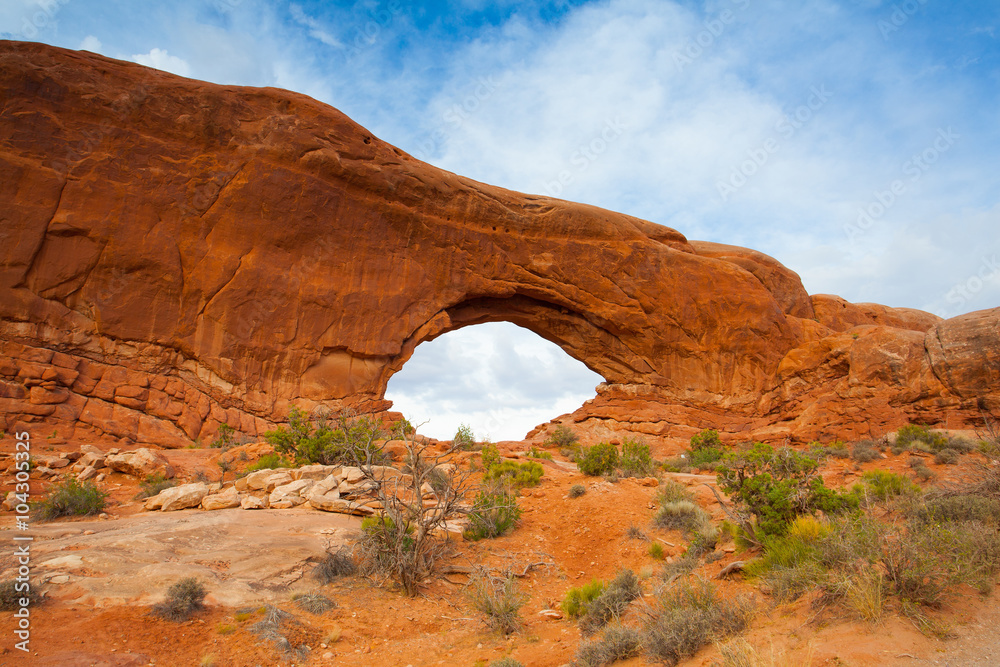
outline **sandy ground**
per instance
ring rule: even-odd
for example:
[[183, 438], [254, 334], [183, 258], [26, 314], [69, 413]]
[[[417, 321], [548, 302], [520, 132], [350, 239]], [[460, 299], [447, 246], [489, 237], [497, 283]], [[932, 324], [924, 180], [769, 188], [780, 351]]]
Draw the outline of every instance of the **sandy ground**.
[[[32, 610], [32, 656], [13, 651], [11, 612], [0, 615], [0, 665], [281, 665], [475, 665], [509, 655], [530, 666], [569, 665], [581, 638], [576, 623], [538, 613], [556, 607], [568, 589], [594, 578], [607, 579], [626, 566], [646, 576], [662, 566], [648, 555], [649, 541], [625, 537], [629, 525], [639, 526], [650, 539], [660, 540], [668, 557], [679, 557], [685, 542], [679, 534], [651, 528], [656, 488], [641, 480], [626, 479], [614, 484], [580, 475], [571, 464], [547, 461], [541, 486], [522, 492], [522, 522], [511, 534], [494, 540], [455, 543], [454, 565], [528, 573], [517, 580], [529, 599], [521, 611], [524, 627], [509, 638], [492, 634], [468, 602], [465, 574], [454, 574], [428, 583], [419, 598], [408, 598], [355, 576], [321, 587], [309, 574], [326, 547], [348, 540], [360, 522], [351, 517], [308, 510], [142, 512], [134, 497], [136, 482], [117, 473], [105, 481], [115, 500], [107, 519], [65, 520], [34, 527], [33, 568], [49, 599]], [[757, 592], [760, 612], [746, 638], [780, 665], [996, 665], [1000, 654], [1000, 613], [994, 601], [967, 591], [936, 615], [949, 624], [958, 638], [944, 641], [924, 636], [907, 620], [891, 614], [877, 627], [828, 614], [818, 618], [806, 599], [777, 607]], [[209, 588], [208, 609], [183, 624], [172, 623], [149, 615], [149, 608], [178, 577], [199, 576]], [[310, 646], [308, 656], [292, 657], [250, 631], [264, 603], [273, 603], [294, 615], [283, 631], [291, 644]], [[673, 475], [694, 491], [700, 504], [720, 520], [722, 512], [706, 485], [715, 478], [705, 475]], [[213, 450], [184, 450], [166, 453], [187, 472], [213, 469]], [[337, 608], [317, 616], [300, 609], [290, 600], [293, 593], [319, 592], [336, 601]], [[851, 461], [831, 460], [825, 474], [832, 485], [850, 484], [861, 473]], [[700, 576], [711, 577], [732, 560], [749, 558], [727, 543], [720, 548], [720, 559], [699, 569]], [[906, 471], [907, 454], [867, 463], [864, 467]], [[721, 662], [716, 648], [708, 647], [682, 665], [708, 665]], [[754, 590], [737, 577], [719, 584], [724, 596]], [[958, 476], [955, 466], [933, 466], [940, 480]], [[586, 495], [571, 500], [566, 493], [575, 482], [587, 486]], [[9, 547], [0, 554], [0, 570], [13, 565]], [[0, 527], [9, 532], [13, 517], [5, 512]], [[646, 664], [640, 657], [617, 665]], [[644, 603], [639, 602], [630, 613], [639, 615]], [[655, 574], [643, 584], [651, 592]]]

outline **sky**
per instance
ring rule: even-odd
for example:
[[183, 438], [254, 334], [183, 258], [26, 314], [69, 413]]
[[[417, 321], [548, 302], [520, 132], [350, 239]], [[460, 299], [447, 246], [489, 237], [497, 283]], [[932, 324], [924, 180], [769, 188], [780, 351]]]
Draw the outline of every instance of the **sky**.
[[[166, 4], [123, 0], [1, 0], [0, 36], [83, 49], [216, 83], [288, 88], [335, 106], [382, 139], [436, 166], [491, 184], [601, 206], [676, 228], [690, 238], [746, 246], [769, 254], [799, 274], [809, 293], [833, 293], [850, 300], [924, 309], [945, 317], [1000, 306], [1000, 63], [1000, 3], [932, 0], [803, 0], [795, 3], [755, 0], [607, 0], [404, 2], [400, 0], [348, 2], [233, 0], [176, 0]], [[512, 439], [591, 398], [600, 378], [551, 344], [511, 324], [469, 326], [420, 346], [405, 367], [391, 379], [387, 397], [428, 435], [448, 437], [464, 422], [481, 437]]]

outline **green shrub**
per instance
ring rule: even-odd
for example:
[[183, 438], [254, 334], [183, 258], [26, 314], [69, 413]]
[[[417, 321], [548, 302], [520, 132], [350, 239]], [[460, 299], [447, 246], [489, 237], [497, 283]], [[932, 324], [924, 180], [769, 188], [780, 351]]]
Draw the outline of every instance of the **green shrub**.
[[934, 460], [936, 464], [943, 464], [952, 465], [957, 463], [960, 455], [958, 451], [949, 447], [938, 451], [935, 455]]
[[850, 450], [842, 443], [833, 443], [825, 448], [826, 455], [834, 458], [843, 459], [849, 458], [851, 454]]
[[864, 463], [876, 460], [881, 458], [881, 453], [873, 445], [870, 441], [863, 441], [856, 443], [852, 448], [851, 453], [851, 457], [855, 462]]
[[704, 581], [693, 583], [683, 582], [661, 595], [658, 606], [649, 615], [642, 632], [642, 644], [649, 658], [668, 665], [675, 665], [682, 660], [692, 656], [701, 648], [714, 640], [720, 640], [741, 632], [746, 628], [753, 616], [753, 603], [747, 598], [724, 600], [719, 599], [712, 585]]
[[256, 471], [268, 469], [289, 468], [294, 467], [294, 463], [290, 460], [283, 457], [276, 453], [270, 453], [262, 456], [255, 462], [246, 468], [242, 474], [245, 475]]
[[655, 465], [651, 455], [649, 446], [641, 441], [628, 438], [624, 438], [622, 445], [622, 450], [618, 466], [619, 471], [623, 477], [636, 477], [647, 476], [653, 473]]
[[926, 465], [923, 457], [915, 456], [910, 456], [907, 461], [909, 468], [915, 468]]
[[774, 449], [762, 443], [755, 443], [749, 450], [727, 454], [718, 468], [718, 482], [721, 488], [729, 494], [733, 502], [748, 511], [754, 522], [744, 521], [740, 528], [749, 539], [759, 542], [763, 536], [782, 534], [793, 520], [801, 514], [810, 514], [818, 510], [828, 514], [857, 509], [859, 502], [854, 494], [838, 492], [827, 488], [818, 473], [818, 464], [814, 459], [789, 448]]
[[649, 556], [656, 560], [663, 560], [665, 557], [664, 549], [661, 543], [653, 540], [648, 549]]
[[574, 664], [578, 667], [598, 667], [633, 657], [641, 652], [641, 634], [637, 629], [615, 623], [608, 626], [603, 632], [600, 640], [586, 640], [580, 644], [577, 651]]
[[498, 578], [481, 572], [474, 575], [470, 582], [470, 599], [474, 608], [485, 615], [487, 624], [494, 630], [504, 635], [512, 633], [520, 627], [521, 623], [519, 615], [520, 608], [526, 603], [528, 598], [517, 590], [517, 583], [512, 573]]
[[168, 589], [166, 600], [153, 606], [153, 613], [167, 620], [178, 622], [186, 621], [191, 614], [204, 608], [203, 600], [207, 593], [203, 585], [194, 576], [179, 580]]
[[33, 606], [40, 602], [41, 598], [34, 588], [30, 587], [26, 590], [18, 590], [19, 584], [22, 589], [28, 582], [18, 582], [13, 579], [8, 579], [0, 582], [0, 611], [16, 611], [22, 607], [21, 602], [26, 599], [28, 606]]
[[688, 453], [689, 465], [695, 468], [705, 468], [712, 467], [726, 455], [717, 431], [713, 429], [707, 429], [693, 436], [690, 440], [690, 449]]
[[162, 473], [154, 473], [156, 474], [147, 475], [144, 480], [140, 482], [140, 489], [134, 499], [142, 499], [152, 497], [157, 495], [164, 490], [172, 487], [176, 485], [176, 480], [167, 479]]
[[497, 446], [493, 443], [485, 443], [480, 452], [480, 457], [484, 470], [488, 470], [492, 467], [501, 463], [502, 459]]
[[902, 495], [910, 495], [920, 493], [920, 488], [904, 476], [883, 470], [871, 470], [862, 475], [862, 481], [877, 499], [883, 500]]
[[612, 620], [618, 620], [630, 602], [640, 597], [642, 592], [638, 578], [632, 570], [626, 569], [619, 572], [613, 580], [607, 585], [602, 593], [588, 605], [586, 613], [580, 618], [580, 630], [586, 636], [592, 635]]
[[464, 534], [467, 539], [476, 540], [500, 536], [510, 531], [516, 524], [522, 512], [518, 505], [516, 496], [509, 487], [501, 484], [492, 484], [483, 488], [477, 493], [469, 517], [469, 527]]
[[562, 424], [556, 427], [553, 433], [545, 442], [545, 446], [552, 446], [562, 448], [572, 448], [578, 441], [578, 436], [570, 429]]
[[618, 464], [619, 454], [615, 446], [607, 442], [603, 442], [583, 450], [583, 455], [577, 462], [578, 469], [586, 475], [593, 476], [609, 475], [615, 470]]
[[475, 436], [471, 426], [463, 423], [458, 428], [453, 438], [453, 446], [460, 449], [472, 449], [475, 445]]
[[569, 488], [568, 494], [570, 498], [577, 498], [582, 496], [586, 493], [586, 489], [584, 485], [580, 484], [574, 484]]
[[542, 465], [536, 462], [530, 461], [519, 463], [512, 461], [504, 461], [493, 464], [486, 468], [483, 477], [483, 482], [495, 482], [509, 485], [514, 488], [534, 487], [538, 485], [544, 473], [544, 469]]
[[220, 424], [213, 440], [210, 446], [213, 448], [219, 448], [228, 449], [236, 444], [235, 435], [235, 430], [227, 424]]
[[662, 461], [661, 466], [665, 471], [676, 473], [687, 472], [691, 470], [690, 461], [685, 456], [681, 455], [681, 456], [667, 458]]
[[763, 555], [744, 566], [744, 573], [747, 577], [758, 578], [778, 602], [790, 602], [822, 581], [823, 568], [819, 565], [819, 544], [830, 532], [829, 527], [810, 516], [796, 518], [784, 536], [768, 536], [764, 541]]
[[514, 659], [509, 656], [504, 657], [489, 663], [489, 667], [524, 667], [523, 663], [520, 662]]
[[586, 614], [591, 603], [603, 593], [605, 588], [605, 583], [597, 579], [594, 579], [590, 582], [580, 587], [571, 588], [566, 594], [560, 606], [568, 618], [577, 618]]
[[[333, 424], [321, 417], [310, 420], [307, 414], [297, 408], [290, 409], [288, 427], [282, 426], [264, 434], [265, 440], [273, 446], [277, 452], [301, 463], [316, 463], [325, 465], [365, 463], [382, 463], [385, 459], [375, 443], [387, 437], [377, 422], [368, 417], [341, 416]], [[372, 461], [374, 455], [378, 460]]]
[[917, 479], [925, 482], [931, 480], [935, 475], [925, 464], [921, 463], [921, 465], [914, 467], [913, 471]]
[[71, 478], [54, 488], [46, 498], [36, 503], [33, 508], [37, 521], [51, 521], [63, 516], [78, 516], [98, 514], [105, 509], [108, 494], [102, 491], [91, 481], [80, 482]]
[[553, 458], [551, 453], [543, 450], [539, 450], [533, 446], [532, 446], [528, 453], [529, 458], [534, 458], [552, 461]]
[[[926, 426], [912, 425], [912, 424], [900, 428], [897, 432], [896, 442], [896, 446], [908, 447], [920, 450], [929, 451], [936, 451], [947, 447], [949, 443], [947, 438], [943, 434], [931, 432]], [[924, 447], [920, 447], [921, 443]]]

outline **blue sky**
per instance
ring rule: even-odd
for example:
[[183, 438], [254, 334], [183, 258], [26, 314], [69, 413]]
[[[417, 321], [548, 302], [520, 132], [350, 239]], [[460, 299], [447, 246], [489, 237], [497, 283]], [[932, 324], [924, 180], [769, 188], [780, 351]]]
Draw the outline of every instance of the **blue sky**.
[[[291, 88], [337, 107], [386, 141], [443, 168], [503, 187], [591, 203], [675, 227], [690, 237], [743, 245], [768, 253], [799, 273], [810, 293], [836, 293], [847, 299], [926, 309], [946, 317], [1000, 305], [1000, 181], [995, 164], [1000, 150], [1000, 3], [932, 0], [805, 0], [801, 2], [626, 0], [591, 2], [263, 2], [256, 0], [179, 0], [168, 4], [102, 0], [5, 0], [0, 8], [1, 36], [89, 50], [218, 83]], [[598, 378], [533, 335], [510, 326], [483, 326], [452, 333], [422, 347], [390, 385], [390, 397], [433, 435], [449, 435], [461, 420], [493, 438], [520, 437], [528, 428], [591, 397]]]

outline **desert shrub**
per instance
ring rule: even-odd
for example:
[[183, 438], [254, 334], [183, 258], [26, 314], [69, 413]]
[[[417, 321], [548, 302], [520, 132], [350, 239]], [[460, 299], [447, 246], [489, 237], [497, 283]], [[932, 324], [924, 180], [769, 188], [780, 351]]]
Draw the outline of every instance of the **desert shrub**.
[[818, 473], [818, 464], [814, 459], [788, 448], [774, 449], [764, 443], [755, 443], [749, 450], [727, 454], [718, 468], [718, 482], [744, 514], [740, 522], [740, 529], [751, 541], [759, 542], [763, 536], [782, 534], [797, 516], [812, 513], [818, 510], [828, 514], [857, 509], [859, 502], [854, 494], [838, 492], [827, 488]]
[[288, 425], [264, 433], [264, 439], [274, 447], [277, 452], [301, 463], [315, 463], [327, 465], [340, 464], [354, 464], [360, 460], [365, 460], [376, 448], [373, 443], [386, 437], [378, 423], [369, 417], [356, 417], [346, 414], [339, 417], [332, 423], [322, 416], [312, 418], [294, 406], [290, 411]]
[[262, 456], [255, 462], [246, 468], [243, 473], [245, 475], [256, 471], [270, 469], [272, 470], [280, 468], [293, 468], [294, 462], [276, 453], [271, 452]]
[[356, 545], [359, 561], [359, 569], [365, 576], [390, 579], [403, 575], [414, 576], [412, 560], [415, 543], [414, 535], [414, 526], [409, 524], [398, 524], [388, 515], [377, 515], [363, 519], [361, 526], [361, 532]]
[[679, 455], [681, 456], [665, 458], [660, 464], [664, 471], [676, 473], [687, 472], [692, 470], [690, 462], [685, 455]]
[[544, 473], [544, 469], [542, 465], [536, 462], [530, 461], [520, 463], [513, 461], [501, 461], [484, 467], [483, 481], [509, 485], [514, 488], [520, 488], [537, 486]]
[[910, 468], [915, 468], [926, 465], [923, 457], [917, 456], [909, 456], [907, 463]]
[[709, 514], [689, 500], [681, 500], [664, 503], [654, 516], [654, 524], [661, 529], [691, 532], [709, 520]]
[[175, 481], [167, 478], [161, 473], [154, 473], [156, 474], [146, 475], [145, 479], [139, 483], [140, 491], [136, 494], [135, 499], [142, 499], [152, 497], [157, 495], [164, 490], [172, 487], [176, 485]]
[[490, 663], [489, 662], [489, 667], [524, 667], [523, 663], [509, 656], [506, 656]]
[[786, 534], [769, 536], [764, 539], [763, 555], [747, 564], [744, 569], [745, 576], [758, 579], [778, 602], [788, 602], [797, 599], [801, 594], [815, 586], [821, 580], [822, 568], [818, 561], [818, 543], [831, 532], [829, 527], [809, 515], [797, 518], [790, 526]]
[[957, 463], [960, 455], [958, 451], [950, 447], [937, 451], [934, 457], [935, 464], [945, 464], [952, 465]]
[[21, 601], [26, 599], [29, 606], [34, 606], [42, 599], [34, 589], [30, 587], [26, 590], [18, 590], [20, 583], [20, 588], [23, 588], [27, 582], [18, 582], [14, 579], [0, 580], [0, 611], [16, 611], [22, 606]]
[[310, 613], [319, 615], [329, 610], [337, 608], [337, 604], [332, 600], [320, 594], [312, 593], [293, 596], [293, 602], [300, 608]]
[[675, 665], [684, 659], [692, 656], [702, 647], [713, 641], [724, 639], [743, 631], [749, 623], [753, 615], [753, 603], [747, 598], [724, 600], [719, 599], [713, 586], [705, 581], [700, 580], [694, 583], [683, 582], [661, 595], [657, 606], [646, 621], [642, 633], [642, 644], [651, 659], [667, 665]]
[[628, 568], [619, 572], [613, 580], [609, 582], [602, 593], [588, 605], [586, 613], [580, 618], [580, 630], [586, 636], [592, 635], [607, 624], [613, 619], [618, 620], [631, 601], [641, 597], [641, 585], [635, 573]]
[[648, 549], [649, 556], [656, 560], [663, 560], [665, 557], [664, 549], [661, 543], [654, 541], [652, 541]]
[[933, 472], [925, 464], [921, 464], [921, 465], [914, 467], [913, 472], [917, 479], [925, 482], [931, 480], [935, 476]]
[[201, 582], [195, 577], [190, 577], [179, 580], [169, 587], [165, 600], [153, 606], [153, 613], [167, 620], [178, 622], [186, 621], [194, 613], [204, 608], [203, 601], [207, 591]]
[[823, 601], [839, 601], [862, 620], [875, 623], [881, 619], [885, 608], [889, 591], [883, 574], [880, 569], [868, 563], [863, 563], [848, 570], [839, 573], [824, 584]]
[[880, 557], [882, 545], [887, 533], [887, 527], [867, 514], [861, 513], [853, 516], [835, 517], [830, 522], [830, 530], [816, 542], [816, 558], [823, 567], [835, 569], [849, 567], [860, 561], [875, 563]]
[[831, 445], [826, 447], [825, 451], [828, 456], [840, 459], [845, 459], [850, 457], [851, 453], [844, 444], [840, 443], [841, 444]]
[[80, 482], [76, 479], [70, 478], [54, 488], [47, 497], [34, 504], [33, 508], [36, 519], [40, 521], [51, 521], [63, 516], [80, 516], [97, 514], [105, 509], [108, 494], [102, 491], [91, 481]]
[[[900, 428], [897, 432], [896, 445], [926, 451], [936, 451], [944, 448], [948, 446], [948, 438], [942, 434], [931, 432], [926, 426], [912, 425], [912, 424]], [[921, 443], [924, 447], [920, 447]]]
[[880, 452], [868, 441], [863, 441], [854, 444], [851, 450], [851, 459], [859, 463], [865, 463], [879, 459], [881, 456]]
[[453, 444], [456, 448], [463, 449], [472, 449], [475, 445], [475, 436], [473, 430], [469, 425], [462, 423], [458, 428], [453, 438]]
[[570, 429], [563, 425], [558, 425], [555, 429], [551, 436], [544, 442], [545, 446], [550, 446], [557, 447], [561, 449], [568, 448], [572, 448], [578, 441], [578, 436]]
[[631, 477], [648, 476], [653, 472], [655, 465], [651, 455], [649, 446], [641, 441], [625, 437], [622, 444], [622, 450], [618, 466], [620, 474], [624, 477]]
[[464, 534], [467, 539], [476, 540], [495, 537], [505, 534], [515, 526], [521, 514], [521, 510], [517, 503], [517, 498], [509, 486], [502, 484], [490, 484], [481, 489], [476, 495], [469, 517], [469, 527]]
[[883, 500], [902, 495], [912, 495], [920, 492], [920, 488], [904, 476], [883, 470], [872, 470], [864, 473], [861, 478], [863, 483], [877, 499]]
[[575, 484], [570, 487], [568, 492], [569, 498], [577, 498], [582, 496], [586, 493], [586, 489], [584, 485], [580, 484]]
[[695, 468], [703, 468], [712, 467], [723, 458], [725, 452], [716, 430], [712, 429], [707, 429], [691, 437], [688, 455], [689, 465]]
[[340, 577], [356, 574], [357, 568], [350, 551], [347, 547], [341, 547], [335, 550], [328, 549], [313, 571], [313, 577], [323, 584], [328, 584]]
[[580, 644], [577, 651], [574, 664], [580, 667], [598, 667], [627, 659], [639, 654], [641, 650], [641, 634], [637, 629], [615, 623], [606, 627], [600, 640], [586, 640]]
[[986, 525], [995, 526], [1000, 518], [1000, 500], [996, 499], [973, 495], [955, 495], [926, 499], [924, 503], [918, 504], [910, 510], [911, 517], [918, 522], [925, 523], [976, 521]]
[[517, 590], [516, 578], [510, 573], [500, 576], [495, 576], [479, 571], [471, 578], [469, 595], [473, 608], [485, 615], [486, 624], [497, 632], [506, 635], [516, 631], [521, 625], [519, 614], [520, 609], [527, 601], [527, 596]]
[[599, 476], [611, 474], [617, 468], [619, 456], [617, 448], [609, 443], [603, 442], [585, 449], [582, 456], [577, 462], [578, 469], [586, 475], [591, 476]]
[[213, 448], [220, 448], [227, 449], [236, 445], [235, 430], [227, 424], [220, 424], [210, 446]]
[[532, 446], [528, 453], [528, 457], [546, 460], [550, 461], [554, 459], [553, 458], [551, 453], [543, 450], [540, 450]]
[[693, 501], [693, 495], [684, 484], [673, 480], [667, 480], [659, 487], [656, 498], [657, 504], [662, 504], [679, 501]]
[[625, 531], [625, 537], [628, 539], [647, 540], [648, 536], [635, 524], [631, 524]]
[[714, 550], [718, 542], [719, 536], [719, 530], [706, 520], [696, 527], [689, 546], [685, 556], [698, 558]]
[[605, 583], [597, 579], [594, 579], [580, 587], [576, 587], [572, 588], [567, 592], [560, 605], [563, 612], [570, 618], [577, 618], [586, 614], [591, 603], [602, 594], [605, 588]]

